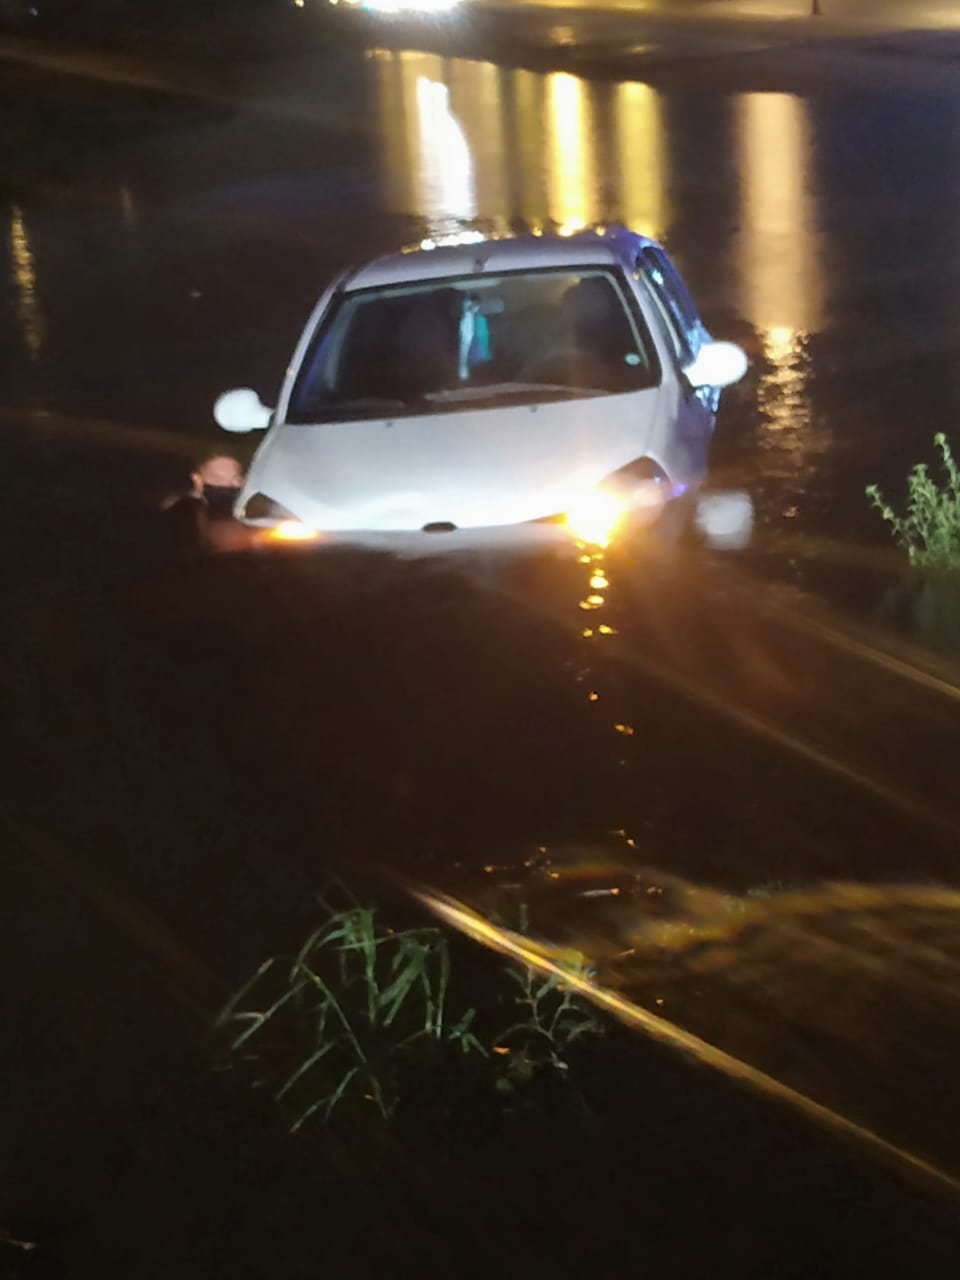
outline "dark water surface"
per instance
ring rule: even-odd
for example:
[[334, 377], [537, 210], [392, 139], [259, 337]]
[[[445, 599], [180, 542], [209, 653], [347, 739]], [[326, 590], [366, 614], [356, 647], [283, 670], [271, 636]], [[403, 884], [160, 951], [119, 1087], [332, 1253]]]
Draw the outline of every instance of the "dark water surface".
[[[542, 934], [583, 950], [609, 985], [958, 1175], [953, 1065], [958, 1041], [955, 870], [960, 837], [956, 681], [858, 645], [787, 597], [758, 595], [730, 562], [594, 551], [569, 564], [409, 564], [363, 555], [170, 563], [152, 503], [215, 443], [209, 405], [224, 387], [250, 383], [270, 400], [301, 325], [325, 281], [340, 264], [469, 223], [498, 230], [621, 220], [668, 241], [716, 330], [751, 347], [753, 374], [726, 402], [717, 436], [717, 481], [748, 487], [767, 527], [833, 539], [883, 539], [861, 493], [869, 480], [894, 488], [957, 410], [960, 103], [892, 88], [814, 98], [591, 83], [422, 53], [345, 54], [244, 71], [244, 107], [215, 79], [216, 103], [53, 80], [5, 67], [0, 82], [4, 202], [0, 228], [0, 344], [7, 569], [0, 691], [13, 732], [2, 800], [15, 856], [3, 870], [12, 951], [2, 1008], [17, 1044], [1, 1172], [15, 1211], [64, 1235], [76, 1268], [114, 1246], [126, 1274], [204, 1274], [192, 1230], [220, 1257], [240, 1215], [267, 1260], [275, 1230], [299, 1230], [301, 1154], [269, 1157], [284, 1194], [238, 1163], [200, 1052], [207, 1014], [267, 951], [298, 941], [316, 919], [314, 892], [333, 866], [407, 871], [492, 910], [527, 893]], [[861, 1183], [784, 1183], [790, 1249], [770, 1202], [747, 1222], [769, 1168], [795, 1170], [808, 1130], [759, 1118], [676, 1077], [668, 1054], [637, 1098], [623, 1073], [612, 1095], [645, 1134], [644, 1106], [661, 1112], [650, 1190], [679, 1240], [705, 1228], [670, 1188], [694, 1165], [724, 1206], [723, 1252], [751, 1275], [850, 1275], [854, 1246], [832, 1266], [830, 1208]], [[147, 1226], [137, 1200], [193, 1206], [181, 1234]], [[601, 1223], [616, 1258], [635, 1183], [626, 1180]], [[725, 1273], [698, 1238], [686, 1275]], [[212, 1226], [194, 1222], [208, 1182], [220, 1189]], [[577, 1237], [580, 1259], [595, 1249], [589, 1219]], [[171, 1150], [168, 1131], [183, 1123], [186, 1157]], [[916, 1241], [950, 1251], [915, 1220]], [[818, 887], [857, 880], [855, 893]]]
[[763, 520], [792, 531], [883, 537], [862, 498], [872, 480], [898, 492], [908, 464], [931, 455], [933, 432], [950, 429], [958, 408], [957, 322], [960, 101], [888, 87], [855, 95], [715, 94], [690, 88], [660, 93], [640, 83], [590, 83], [564, 73], [543, 75], [417, 52], [384, 52], [308, 59], [262, 71], [249, 89], [248, 108], [211, 108], [81, 84], [70, 102], [26, 71], [3, 71], [7, 196], [0, 239], [0, 365], [7, 404], [27, 403], [189, 432], [209, 426], [209, 403], [224, 386], [250, 383], [270, 399], [311, 303], [336, 266], [473, 222], [492, 230], [620, 221], [667, 240], [717, 332], [745, 338], [755, 362], [751, 381], [730, 395], [717, 440], [716, 466], [751, 488]]

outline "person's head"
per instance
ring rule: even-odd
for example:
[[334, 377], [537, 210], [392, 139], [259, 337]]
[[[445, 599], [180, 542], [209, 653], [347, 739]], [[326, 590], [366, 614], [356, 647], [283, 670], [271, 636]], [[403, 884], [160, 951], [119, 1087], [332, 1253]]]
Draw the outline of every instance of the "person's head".
[[228, 489], [238, 489], [242, 487], [244, 475], [240, 464], [233, 456], [219, 454], [208, 457], [193, 474], [198, 478], [201, 490], [206, 487]]

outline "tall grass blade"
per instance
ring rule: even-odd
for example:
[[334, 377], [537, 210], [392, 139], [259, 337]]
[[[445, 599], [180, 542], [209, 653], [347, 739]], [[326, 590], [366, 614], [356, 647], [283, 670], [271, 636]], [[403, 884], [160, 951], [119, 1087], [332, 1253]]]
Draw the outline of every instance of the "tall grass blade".
[[229, 999], [214, 1023], [214, 1027], [221, 1027], [236, 1017], [234, 1011], [244, 998], [260, 980], [275, 964], [276, 957], [270, 957], [261, 963], [250, 979]]
[[296, 1084], [302, 1078], [336, 1046], [331, 1042], [327, 1042], [300, 1065], [287, 1079], [277, 1091], [274, 1096], [276, 1101], [280, 1101]]

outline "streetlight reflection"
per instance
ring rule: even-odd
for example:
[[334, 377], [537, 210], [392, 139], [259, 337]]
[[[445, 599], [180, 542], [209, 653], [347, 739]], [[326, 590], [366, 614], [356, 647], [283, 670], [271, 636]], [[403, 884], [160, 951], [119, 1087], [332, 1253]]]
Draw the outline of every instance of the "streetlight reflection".
[[[776, 93], [755, 93], [742, 96], [737, 122], [742, 159], [740, 267], [741, 311], [759, 329], [768, 368], [758, 384], [758, 401], [766, 428], [764, 445], [780, 454], [782, 469], [798, 491], [828, 442], [823, 428], [813, 422], [809, 383], [811, 372], [807, 340], [822, 324], [824, 279], [815, 223], [814, 202], [809, 183], [813, 172], [811, 131], [807, 105], [802, 98]], [[798, 513], [797, 502], [788, 502], [782, 514], [790, 518]]]
[[450, 220], [471, 220], [477, 213], [473, 161], [470, 148], [459, 122], [450, 110], [449, 89], [446, 84], [418, 75], [416, 86], [417, 115], [423, 208], [431, 223], [445, 223]]
[[24, 344], [31, 358], [38, 359], [44, 344], [45, 326], [38, 298], [34, 257], [22, 210], [15, 205], [11, 211], [9, 236], [13, 281], [17, 294], [17, 312]]
[[381, 136], [388, 184], [387, 199], [392, 212], [423, 216], [429, 232], [443, 232], [458, 222], [473, 220], [478, 213], [473, 155], [462, 126], [451, 107], [451, 91], [445, 69], [448, 64], [437, 55], [377, 50], [371, 54], [381, 122]]
[[135, 230], [138, 220], [138, 213], [134, 197], [128, 185], [123, 185], [119, 192], [121, 215], [125, 226], [128, 231]]
[[547, 78], [547, 120], [549, 144], [547, 154], [548, 188], [551, 215], [562, 233], [574, 231], [597, 219], [595, 178], [592, 169], [592, 134], [589, 105], [584, 82], [566, 73], [555, 73]]
[[[565, 72], [542, 76], [529, 71], [497, 69], [493, 64], [405, 51], [379, 51], [372, 56], [391, 213], [423, 217], [429, 233], [449, 228], [450, 221], [475, 219], [494, 232], [518, 222], [537, 232], [551, 224], [566, 232], [618, 218], [651, 235], [662, 236], [668, 220], [664, 120], [659, 95], [639, 82], [601, 89]], [[597, 134], [608, 131], [614, 142], [602, 165]]]
[[637, 82], [616, 85], [614, 104], [619, 177], [622, 187], [621, 201], [622, 215], [627, 224], [655, 239], [664, 239], [667, 229], [667, 173], [664, 128], [661, 100], [658, 94], [648, 86]]
[[822, 303], [822, 280], [819, 255], [816, 250], [813, 205], [807, 183], [812, 169], [810, 132], [806, 102], [792, 95], [775, 93], [751, 93], [742, 96], [738, 121], [742, 160], [741, 256], [745, 311], [765, 331], [808, 333], [819, 326]]

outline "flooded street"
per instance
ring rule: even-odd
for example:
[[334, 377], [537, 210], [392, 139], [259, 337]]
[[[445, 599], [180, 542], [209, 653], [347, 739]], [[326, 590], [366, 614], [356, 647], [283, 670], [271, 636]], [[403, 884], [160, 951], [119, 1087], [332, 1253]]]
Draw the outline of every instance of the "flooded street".
[[[42, 170], [5, 206], [0, 252], [3, 383], [6, 402], [187, 432], [210, 430], [210, 404], [224, 386], [250, 382], [269, 401], [303, 321], [323, 283], [345, 262], [464, 225], [496, 231], [624, 222], [668, 242], [717, 334], [745, 338], [755, 360], [753, 382], [728, 398], [713, 461], [754, 494], [762, 522], [794, 531], [878, 540], [884, 536], [862, 493], [872, 480], [896, 492], [909, 465], [930, 455], [932, 435], [957, 417], [957, 289], [960, 103], [893, 89], [813, 100], [777, 93], [658, 92], [641, 83], [591, 83], [564, 73], [543, 75], [430, 54], [381, 51], [342, 67], [329, 128], [322, 83], [311, 90], [318, 123], [226, 108], [144, 105], [145, 135], [74, 151], [67, 122], [59, 136], [40, 123], [25, 165]], [[10, 72], [8, 109], [34, 82]], [[109, 131], [117, 106], [109, 96], [95, 107]], [[291, 101], [305, 102], [302, 72], [293, 78]], [[349, 115], [350, 134], [334, 132]]]
[[[602, 990], [699, 1039], [711, 1049], [664, 1104], [659, 1141], [684, 1131], [687, 1087], [697, 1099], [679, 1166], [703, 1159], [709, 1185], [723, 1184], [735, 1148], [749, 1188], [805, 1141], [805, 1111], [748, 1082], [714, 1096], [741, 1063], [891, 1145], [895, 1188], [876, 1191], [874, 1149], [825, 1123], [828, 1182], [796, 1193], [816, 1221], [840, 1200], [864, 1206], [914, 1260], [956, 1258], [960, 1093], [948, 1082], [960, 1034], [958, 916], [960, 689], [950, 645], [876, 631], [902, 603], [896, 574], [843, 578], [830, 608], [798, 590], [798, 560], [886, 549], [889, 535], [863, 494], [872, 481], [899, 499], [907, 471], [960, 416], [960, 96], [906, 82], [801, 94], [583, 78], [413, 50], [345, 47], [341, 55], [211, 72], [208, 97], [54, 74], [20, 61], [0, 63], [0, 401], [10, 628], [0, 642], [0, 690], [13, 730], [1, 807], [16, 853], [3, 872], [12, 967], [23, 974], [0, 1005], [17, 1032], [22, 1080], [0, 1115], [11, 1140], [0, 1167], [10, 1204], [31, 1221], [52, 1220], [84, 1261], [100, 1256], [113, 1224], [77, 1227], [125, 1166], [150, 1188], [155, 1148], [125, 1149], [104, 1118], [161, 1109], [162, 1070], [188, 1073], [214, 1008], [259, 960], [311, 928], [318, 886], [331, 871], [408, 876], [493, 918], [529, 902], [532, 935], [550, 955], [580, 951]], [[752, 495], [761, 545], [798, 547], [762, 579], [752, 557], [586, 548], [571, 562], [404, 561], [367, 553], [225, 555], [179, 565], [165, 553], [159, 506], [201, 460], [229, 450], [210, 413], [222, 389], [252, 385], [271, 404], [300, 329], [326, 282], [343, 265], [460, 230], [545, 232], [621, 222], [665, 242], [684, 271], [712, 332], [746, 347], [752, 372], [723, 399], [712, 456], [712, 484]], [[801, 1210], [791, 1268], [777, 1254], [787, 1190], [742, 1262], [743, 1275], [855, 1275], [824, 1261]], [[949, 1209], [930, 1227], [913, 1181], [918, 1161], [940, 1170]], [[659, 1090], [691, 1056], [664, 1036], [649, 1068]], [[207, 1102], [196, 1105], [211, 1179], [225, 1179]], [[99, 1172], [82, 1192], [63, 1145], [92, 1152]], [[153, 1276], [136, 1241], [121, 1240], [126, 1273]], [[757, 1143], [772, 1114], [785, 1133], [779, 1154]], [[69, 1088], [57, 1084], [49, 1059], [70, 1063]]]

